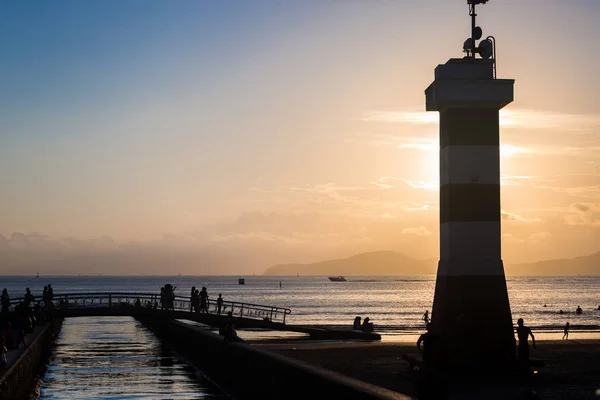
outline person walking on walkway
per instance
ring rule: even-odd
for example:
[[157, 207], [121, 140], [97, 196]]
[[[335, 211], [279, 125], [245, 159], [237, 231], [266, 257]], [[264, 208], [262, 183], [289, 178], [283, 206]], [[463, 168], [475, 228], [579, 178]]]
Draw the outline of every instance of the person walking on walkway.
[[428, 310], [426, 310], [422, 318], [423, 322], [424, 320], [425, 325], [429, 324], [430, 320]]
[[563, 340], [567, 339], [568, 340], [569, 331], [570, 327], [570, 323], [568, 322], [567, 322], [564, 328], [564, 331]]

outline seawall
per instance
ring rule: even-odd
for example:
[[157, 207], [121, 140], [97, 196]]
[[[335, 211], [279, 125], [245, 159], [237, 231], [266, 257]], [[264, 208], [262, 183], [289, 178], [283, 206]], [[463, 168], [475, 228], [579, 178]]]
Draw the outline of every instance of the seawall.
[[60, 330], [62, 323], [62, 319], [55, 318], [43, 326], [41, 330], [18, 358], [8, 365], [0, 379], [0, 399], [25, 399], [29, 397], [35, 385], [35, 378], [42, 364], [49, 355], [56, 336]]
[[192, 359], [204, 372], [227, 392], [238, 399], [299, 399], [316, 398], [386, 399], [407, 400], [411, 397], [299, 361], [244, 343], [225, 342], [221, 336], [200, 328], [177, 321], [147, 318], [139, 319], [160, 338], [173, 347], [183, 356]]

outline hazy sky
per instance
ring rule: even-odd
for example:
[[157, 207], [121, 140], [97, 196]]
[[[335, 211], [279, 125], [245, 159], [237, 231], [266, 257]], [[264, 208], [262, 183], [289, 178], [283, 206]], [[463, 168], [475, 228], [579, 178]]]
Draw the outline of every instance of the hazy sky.
[[[184, 272], [260, 271], [274, 262], [310, 261], [368, 250], [395, 250], [426, 259], [438, 257], [438, 115], [424, 112], [424, 89], [432, 82], [435, 65], [459, 56], [470, 27], [465, 0], [424, 1], [420, 0], [182, 1], [107, 1], [3, 2], [0, 8], [0, 229], [0, 247], [4, 253], [44, 251], [59, 261], [71, 253], [115, 256], [135, 248], [138, 253], [168, 252], [170, 263], [183, 263]], [[516, 79], [515, 100], [502, 114], [502, 199], [505, 262], [516, 262], [587, 254], [600, 250], [600, 44], [600, 2], [596, 0], [493, 0], [478, 9], [484, 33], [498, 39], [498, 77]], [[1, 257], [0, 270], [13, 271], [14, 255]]]

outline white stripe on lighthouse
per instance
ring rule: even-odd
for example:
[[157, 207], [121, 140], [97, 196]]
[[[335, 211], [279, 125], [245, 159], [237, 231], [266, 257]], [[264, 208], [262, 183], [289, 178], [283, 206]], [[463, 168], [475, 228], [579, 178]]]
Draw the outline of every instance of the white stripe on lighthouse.
[[440, 185], [453, 184], [500, 184], [500, 179], [499, 146], [494, 146], [476, 145], [472, 146], [468, 145], [451, 145], [443, 148], [440, 154]]

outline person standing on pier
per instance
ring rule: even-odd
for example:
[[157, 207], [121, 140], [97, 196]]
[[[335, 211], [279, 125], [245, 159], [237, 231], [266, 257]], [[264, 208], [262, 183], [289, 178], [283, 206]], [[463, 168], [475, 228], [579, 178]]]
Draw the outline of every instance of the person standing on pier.
[[10, 298], [8, 294], [8, 292], [6, 288], [4, 288], [1, 295], [0, 300], [1, 307], [2, 313], [6, 313], [9, 311], [10, 303]]
[[29, 288], [27, 286], [26, 291], [26, 292], [24, 296], [24, 305], [27, 309], [30, 305], [30, 304], [34, 302], [35, 301], [35, 297], [32, 294]]
[[217, 306], [217, 314], [220, 315], [221, 313], [222, 306], [223, 304], [223, 300], [222, 295], [220, 292], [219, 294], [216, 302]]
[[192, 286], [190, 296], [190, 312], [192, 312], [194, 308], [194, 301], [196, 293], [196, 289], [195, 286]]
[[208, 313], [208, 296], [206, 287], [202, 287], [201, 291], [200, 292], [200, 312], [204, 312]]
[[428, 310], [426, 310], [422, 318], [423, 322], [424, 320], [425, 325], [429, 324], [430, 320]]
[[531, 336], [532, 340], [532, 344], [534, 348], [536, 347], [535, 338], [530, 328], [524, 325], [524, 320], [520, 317], [517, 322], [518, 323], [517, 332], [519, 342], [518, 345], [518, 360], [521, 367], [528, 367], [529, 363], [529, 348], [528, 337]]

